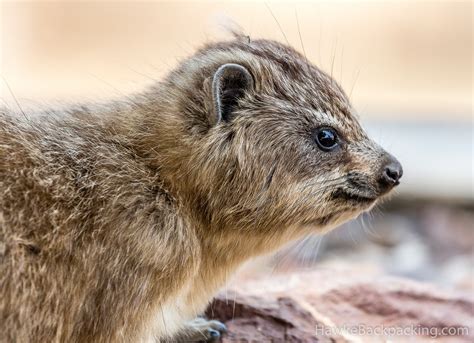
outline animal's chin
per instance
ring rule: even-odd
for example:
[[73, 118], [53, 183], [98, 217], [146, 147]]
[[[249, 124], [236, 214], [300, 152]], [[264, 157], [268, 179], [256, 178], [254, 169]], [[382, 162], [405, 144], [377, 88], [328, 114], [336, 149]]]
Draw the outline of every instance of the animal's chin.
[[351, 205], [354, 205], [358, 207], [369, 207], [377, 201], [378, 197], [367, 193], [353, 190], [339, 189], [332, 194], [333, 198], [340, 201], [344, 201]]
[[323, 229], [325, 232], [336, 226], [343, 224], [343, 223], [355, 218], [364, 212], [371, 210], [379, 198], [378, 196], [374, 196], [369, 194], [351, 190], [339, 189], [331, 195], [332, 200], [336, 202], [335, 208], [338, 208], [334, 212], [307, 222], [304, 224], [316, 227], [320, 230]]

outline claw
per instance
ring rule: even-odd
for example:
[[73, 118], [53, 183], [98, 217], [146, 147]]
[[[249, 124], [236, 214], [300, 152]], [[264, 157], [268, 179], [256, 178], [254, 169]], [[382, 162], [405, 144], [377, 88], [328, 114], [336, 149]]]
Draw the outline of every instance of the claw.
[[226, 325], [221, 322], [216, 320], [212, 320], [211, 323], [212, 328], [219, 331], [220, 332], [224, 333], [227, 332], [227, 328]]
[[212, 329], [208, 329], [208, 332], [211, 338], [216, 338], [220, 337], [220, 332], [216, 330]]

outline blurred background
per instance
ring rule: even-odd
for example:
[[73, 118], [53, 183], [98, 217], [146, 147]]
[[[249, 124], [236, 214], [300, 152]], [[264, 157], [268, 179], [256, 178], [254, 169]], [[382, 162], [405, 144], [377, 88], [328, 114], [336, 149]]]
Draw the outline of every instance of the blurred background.
[[288, 247], [278, 254], [253, 263], [240, 274], [246, 276], [305, 268], [342, 268], [403, 276], [436, 283], [444, 287], [473, 291], [474, 282], [474, 218], [472, 101], [473, 97], [472, 2], [452, 1], [337, 1], [196, 2], [127, 1], [1, 1], [1, 73], [0, 88], [2, 102], [13, 109], [17, 107], [13, 93], [23, 109], [32, 111], [73, 102], [105, 101], [142, 89], [165, 74], [204, 42], [229, 38], [222, 26], [234, 21], [253, 39], [261, 37], [289, 42], [322, 69], [333, 75], [351, 97], [364, 125], [373, 137], [402, 161], [405, 172], [401, 185], [394, 196], [369, 214], [323, 237], [311, 237]]

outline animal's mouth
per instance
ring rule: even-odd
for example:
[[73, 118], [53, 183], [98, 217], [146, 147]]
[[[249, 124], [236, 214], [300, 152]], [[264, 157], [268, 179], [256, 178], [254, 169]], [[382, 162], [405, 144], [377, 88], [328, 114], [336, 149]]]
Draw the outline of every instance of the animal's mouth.
[[351, 202], [355, 202], [363, 204], [369, 204], [376, 201], [377, 197], [350, 190], [338, 189], [333, 193], [333, 197], [337, 199], [340, 199]]

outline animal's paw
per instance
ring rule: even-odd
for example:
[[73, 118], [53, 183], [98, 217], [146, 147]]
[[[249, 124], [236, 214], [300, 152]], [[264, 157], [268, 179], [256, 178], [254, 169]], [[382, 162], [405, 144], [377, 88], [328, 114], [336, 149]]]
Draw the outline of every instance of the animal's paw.
[[222, 323], [216, 320], [208, 320], [199, 317], [187, 323], [185, 328], [180, 332], [177, 341], [180, 342], [217, 342], [220, 340], [221, 334], [226, 332], [226, 326]]

